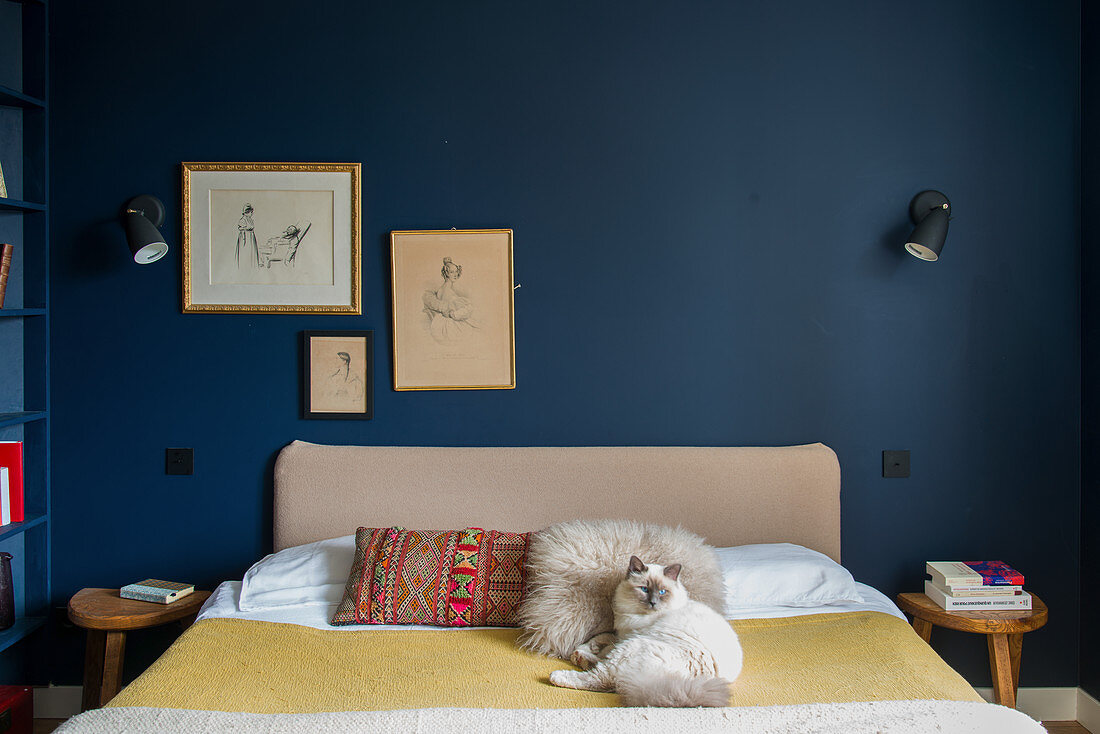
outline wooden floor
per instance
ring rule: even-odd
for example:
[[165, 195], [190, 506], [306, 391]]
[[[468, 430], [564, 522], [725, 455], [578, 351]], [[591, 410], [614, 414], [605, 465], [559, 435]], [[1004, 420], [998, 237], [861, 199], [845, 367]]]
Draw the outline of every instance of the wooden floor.
[[[1043, 725], [1047, 730], [1049, 734], [1091, 734], [1088, 730], [1075, 721], [1063, 722], [1043, 722]], [[34, 719], [33, 734], [49, 734], [55, 730], [65, 719]]]

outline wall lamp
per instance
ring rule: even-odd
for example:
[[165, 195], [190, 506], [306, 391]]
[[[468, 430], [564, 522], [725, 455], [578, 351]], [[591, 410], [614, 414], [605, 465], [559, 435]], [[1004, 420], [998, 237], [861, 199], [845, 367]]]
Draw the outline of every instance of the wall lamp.
[[128, 201], [123, 210], [122, 217], [128, 245], [133, 255], [134, 261], [139, 264], [148, 264], [159, 260], [167, 253], [169, 248], [159, 230], [165, 219], [165, 207], [159, 199], [150, 195], [140, 195]]
[[950, 203], [946, 196], [939, 191], [927, 190], [916, 195], [912, 200], [909, 207], [910, 218], [916, 226], [906, 242], [905, 249], [914, 256], [924, 261], [934, 261], [938, 259], [946, 238], [950, 216]]

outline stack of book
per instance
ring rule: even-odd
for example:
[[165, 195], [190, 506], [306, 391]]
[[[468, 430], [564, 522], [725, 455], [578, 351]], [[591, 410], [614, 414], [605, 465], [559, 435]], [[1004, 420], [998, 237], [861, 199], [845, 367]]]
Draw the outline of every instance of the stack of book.
[[1023, 611], [1032, 609], [1032, 596], [1023, 590], [1024, 576], [1002, 561], [940, 562], [926, 562], [926, 571], [932, 578], [925, 581], [925, 594], [934, 602], [946, 610], [958, 611], [971, 610], [1008, 610]]

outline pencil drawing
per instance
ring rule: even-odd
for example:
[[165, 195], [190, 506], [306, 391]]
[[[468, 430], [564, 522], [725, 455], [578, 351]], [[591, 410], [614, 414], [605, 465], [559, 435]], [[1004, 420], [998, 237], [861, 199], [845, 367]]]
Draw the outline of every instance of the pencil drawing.
[[258, 254], [253, 217], [254, 210], [251, 203], [245, 203], [238, 225], [238, 234], [236, 250], [236, 258], [238, 268], [248, 265], [254, 267], [258, 265]]
[[259, 266], [270, 268], [272, 262], [282, 262], [284, 266], [290, 266], [295, 264], [298, 249], [312, 225], [308, 222], [304, 230], [293, 224], [288, 226], [282, 233], [267, 239], [264, 245], [259, 249], [258, 254]]
[[474, 316], [473, 304], [467, 293], [456, 285], [462, 274], [462, 267], [454, 262], [451, 257], [444, 257], [441, 272], [443, 280], [438, 288], [426, 290], [422, 297], [424, 312], [427, 317], [426, 327], [435, 341], [441, 344], [448, 344], [464, 340], [475, 330], [482, 326]]
[[335, 371], [328, 375], [323, 391], [325, 397], [330, 404], [339, 406], [349, 411], [355, 410], [360, 406], [364, 392], [363, 381], [356, 372], [352, 371], [352, 358], [348, 351], [336, 351], [332, 358], [336, 366]]

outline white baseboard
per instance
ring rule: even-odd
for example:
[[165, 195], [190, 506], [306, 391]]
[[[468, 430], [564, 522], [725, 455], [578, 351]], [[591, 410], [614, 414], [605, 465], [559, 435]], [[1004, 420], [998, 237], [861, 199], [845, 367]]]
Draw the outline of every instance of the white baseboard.
[[[1032, 687], [1018, 689], [1018, 709], [1032, 718], [1042, 721], [1077, 721], [1092, 733], [1100, 734], [1100, 702], [1079, 688], [1065, 687]], [[34, 714], [36, 718], [68, 718], [79, 713], [82, 699], [82, 686], [51, 686], [33, 689]], [[987, 700], [992, 701], [992, 688], [975, 688]]]
[[82, 698], [82, 686], [50, 686], [33, 688], [33, 710], [35, 718], [65, 719], [80, 713]]
[[1093, 734], [1100, 734], [1100, 701], [1090, 695], [1081, 689], [1078, 689], [1077, 704], [1077, 713], [1076, 720]]
[[[1072, 721], [1077, 719], [1078, 694], [1080, 689], [1072, 687], [1021, 687], [1017, 693], [1017, 709], [1034, 719], [1041, 721]], [[975, 690], [987, 701], [993, 702], [992, 688], [976, 688]]]

